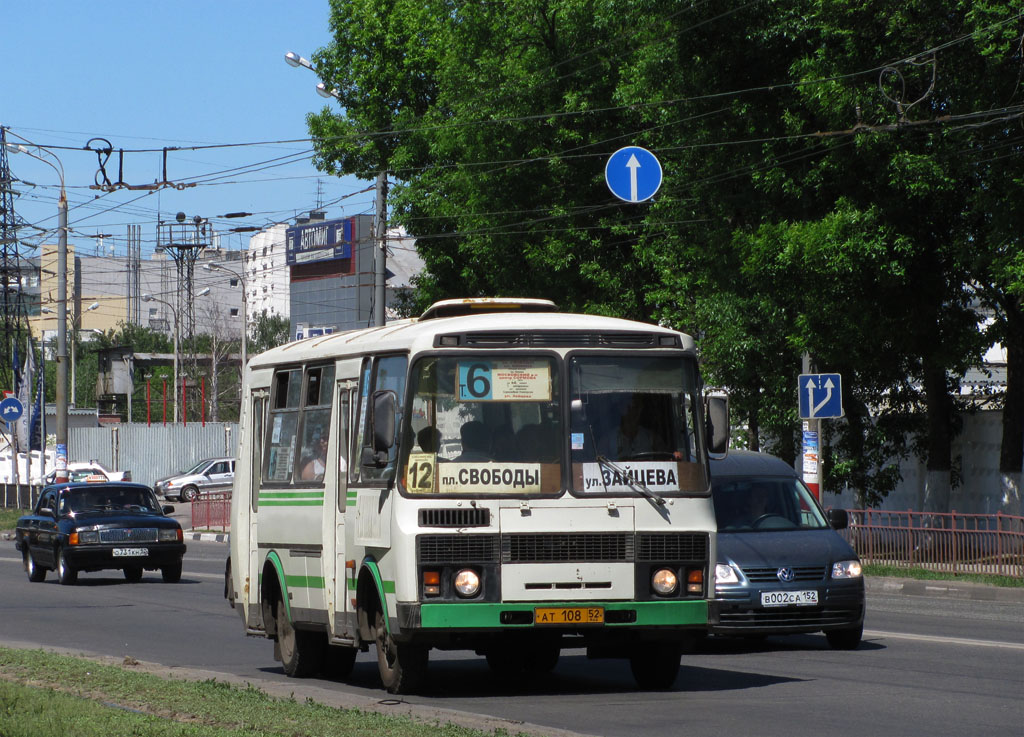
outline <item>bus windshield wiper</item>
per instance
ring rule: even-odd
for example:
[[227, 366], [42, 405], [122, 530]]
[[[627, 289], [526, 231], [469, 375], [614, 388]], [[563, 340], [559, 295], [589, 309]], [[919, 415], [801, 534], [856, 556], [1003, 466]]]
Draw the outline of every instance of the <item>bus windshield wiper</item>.
[[[631, 489], [638, 492], [653, 502], [660, 506], [664, 506], [666, 502], [664, 498], [650, 489], [644, 484], [630, 477], [623, 468], [611, 461], [605, 456], [598, 454], [596, 458], [597, 463], [603, 468], [607, 468], [617, 473]], [[605, 491], [607, 494], [607, 487], [605, 484]], [[602, 473], [602, 484], [604, 485]]]

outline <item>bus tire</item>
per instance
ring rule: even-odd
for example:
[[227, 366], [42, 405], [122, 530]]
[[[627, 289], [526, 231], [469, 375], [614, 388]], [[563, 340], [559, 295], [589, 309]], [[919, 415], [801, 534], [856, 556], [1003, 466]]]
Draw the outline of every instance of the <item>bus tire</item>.
[[681, 648], [678, 643], [648, 643], [641, 646], [639, 651], [630, 658], [631, 670], [638, 685], [645, 690], [665, 690], [671, 688], [677, 679], [680, 666]]
[[353, 669], [358, 651], [356, 647], [329, 646], [325, 654], [322, 670], [322, 675], [328, 679], [337, 680], [343, 680], [349, 677]]
[[384, 687], [390, 694], [404, 694], [415, 693], [425, 680], [429, 657], [429, 650], [424, 646], [411, 643], [396, 642], [388, 632], [383, 612], [378, 608], [375, 613], [374, 624], [374, 637], [376, 645], [379, 674]]
[[323, 637], [317, 633], [295, 629], [289, 620], [284, 602], [280, 597], [277, 601], [275, 615], [277, 634], [277, 639], [284, 671], [289, 677], [304, 678], [316, 675], [322, 666], [324, 651]]

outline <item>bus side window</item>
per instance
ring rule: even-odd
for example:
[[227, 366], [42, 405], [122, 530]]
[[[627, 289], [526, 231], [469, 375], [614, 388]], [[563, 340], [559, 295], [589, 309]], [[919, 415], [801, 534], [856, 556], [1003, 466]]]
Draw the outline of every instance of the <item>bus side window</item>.
[[334, 365], [308, 368], [306, 376], [307, 387], [304, 405], [302, 410], [303, 438], [298, 475], [298, 480], [319, 483], [323, 481], [328, 461], [327, 452], [329, 443], [332, 390], [334, 383]]
[[[407, 356], [389, 356], [376, 359], [370, 369], [364, 369], [359, 395], [359, 440], [360, 446], [355, 457], [360, 458], [362, 447], [372, 444], [369, 426], [372, 409], [369, 405], [375, 392], [389, 390], [394, 391], [397, 399], [395, 423], [396, 433], [401, 424], [401, 419], [407, 368]], [[351, 464], [353, 479], [364, 482], [391, 478], [395, 469], [400, 443], [395, 442], [388, 452], [388, 461], [383, 468]]]
[[263, 482], [268, 483], [290, 483], [295, 463], [296, 438], [298, 429], [299, 405], [302, 376], [302, 369], [288, 369], [275, 373], [272, 391], [271, 404], [266, 430], [267, 436], [263, 473]]

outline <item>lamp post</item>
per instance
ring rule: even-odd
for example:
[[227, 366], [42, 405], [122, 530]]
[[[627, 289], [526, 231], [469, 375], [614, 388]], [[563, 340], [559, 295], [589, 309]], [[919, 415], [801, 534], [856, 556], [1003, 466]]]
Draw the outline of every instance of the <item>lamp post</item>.
[[[81, 329], [80, 322], [82, 316], [72, 309], [71, 314], [73, 328], [71, 342], [70, 377], [70, 406], [76, 406], [76, 348], [77, 340]], [[92, 311], [98, 309], [100, 306], [99, 302], [94, 302], [85, 309], [84, 312]], [[55, 312], [50, 308], [46, 307], [42, 307], [40, 312], [49, 313]]]
[[[177, 309], [169, 302], [147, 293], [140, 296], [143, 302], [148, 302], [155, 301], [164, 305], [171, 311], [174, 322], [173, 329], [173, 368], [174, 422], [177, 423], [179, 419], [178, 386], [179, 374], [179, 345], [180, 319]], [[211, 289], [207, 287], [196, 294], [196, 297], [208, 295]]]
[[[18, 136], [34, 147], [40, 154], [33, 154], [26, 145], [7, 143], [7, 150], [16, 153], [23, 153], [53, 168], [60, 178], [60, 191], [58, 203], [58, 256], [57, 261], [58, 295], [57, 305], [58, 315], [58, 333], [56, 391], [56, 461], [55, 482], [67, 482], [68, 403], [67, 321], [67, 250], [68, 208], [63, 167], [58, 157], [51, 152], [34, 145], [26, 139]], [[41, 153], [46, 153], [55, 160], [56, 164], [42, 157]]]
[[218, 263], [211, 262], [203, 265], [204, 270], [211, 271], [217, 270], [226, 272], [238, 278], [241, 287], [242, 305], [242, 322], [243, 326], [241, 346], [241, 371], [243, 378], [247, 360], [248, 321], [247, 300], [247, 294], [246, 281], [244, 275], [244, 269], [242, 273], [237, 272]]
[[[375, 193], [376, 235], [377, 245], [374, 252], [374, 299], [373, 322], [374, 326], [384, 326], [386, 322], [385, 304], [386, 300], [386, 226], [387, 168], [385, 160], [377, 176]], [[286, 52], [285, 57], [286, 63], [293, 67], [303, 67], [319, 75], [319, 73], [309, 60], [293, 52]], [[316, 86], [317, 93], [324, 98], [332, 97], [340, 101], [340, 91], [336, 88], [329, 88], [322, 80]]]

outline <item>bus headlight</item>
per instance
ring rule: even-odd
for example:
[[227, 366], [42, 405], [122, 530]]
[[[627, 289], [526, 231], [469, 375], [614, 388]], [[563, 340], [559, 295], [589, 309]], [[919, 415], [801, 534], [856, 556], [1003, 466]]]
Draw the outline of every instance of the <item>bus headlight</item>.
[[845, 579], [858, 578], [862, 576], [862, 567], [860, 561], [856, 560], [847, 560], [834, 563], [832, 569], [832, 579]]
[[478, 595], [480, 588], [480, 578], [476, 571], [469, 569], [462, 569], [456, 573], [454, 580], [454, 587], [457, 593], [463, 597], [468, 598]]
[[651, 585], [654, 592], [660, 595], [669, 595], [675, 593], [678, 587], [678, 578], [674, 570], [663, 568], [656, 571], [652, 576]]

